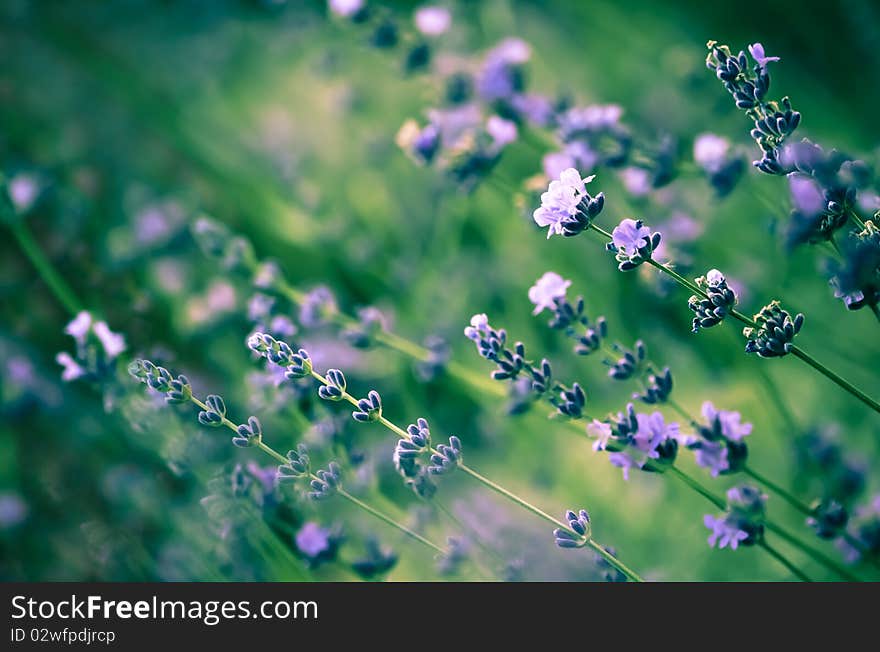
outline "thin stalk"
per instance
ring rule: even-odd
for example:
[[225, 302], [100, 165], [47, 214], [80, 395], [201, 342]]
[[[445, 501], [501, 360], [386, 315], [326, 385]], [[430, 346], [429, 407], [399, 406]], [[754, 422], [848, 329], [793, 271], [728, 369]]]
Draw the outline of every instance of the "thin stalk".
[[742, 468], [742, 472], [775, 493], [797, 510], [806, 516], [813, 516], [814, 510], [795, 496], [780, 486], [753, 470], [750, 466], [747, 465]]
[[[580, 536], [565, 523], [553, 517], [537, 507], [477, 472], [473, 469], [463, 464], [459, 464], [458, 468], [462, 471], [490, 489], [503, 496], [532, 513], [554, 525], [577, 536]], [[609, 554], [610, 563], [633, 581], [643, 581], [638, 575], [624, 564]], [[384, 416], [380, 416], [378, 422], [402, 438], [409, 438], [408, 433]], [[352, 405], [357, 405], [357, 399], [344, 390], [341, 397]], [[326, 378], [312, 369], [311, 376], [323, 384], [328, 385]], [[431, 453], [437, 453], [436, 448], [431, 448]]]
[[82, 310], [82, 305], [63, 277], [55, 268], [25, 225], [23, 221], [18, 220], [10, 224], [10, 228], [20, 248], [29, 260], [55, 297], [71, 315], [75, 315]]
[[[566, 524], [548, 514], [539, 508], [463, 464], [459, 464], [459, 469], [493, 491], [522, 507], [539, 517], [563, 530], [579, 536]], [[591, 539], [586, 543], [610, 564], [630, 579], [637, 582], [644, 581], [636, 572], [629, 568], [625, 564], [605, 550], [603, 546]]]
[[[445, 554], [444, 549], [438, 546], [391, 517], [376, 509], [339, 487], [336, 493], [356, 506], [415, 540], [441, 554]], [[263, 442], [261, 437], [256, 446], [281, 464], [285, 464], [289, 461], [285, 456]], [[229, 418], [223, 417], [222, 424], [236, 433], [238, 428]], [[193, 395], [190, 401], [202, 410], [208, 410], [207, 405]], [[319, 479], [316, 475], [310, 474], [311, 479]]]
[[787, 532], [771, 521], [765, 521], [765, 526], [767, 529], [786, 541], [791, 545], [797, 548], [850, 582], [861, 582], [861, 580], [845, 568], [833, 560], [814, 548], [805, 544]]
[[[880, 413], [880, 404], [848, 381], [829, 369], [797, 346], [792, 346], [790, 352], [840, 387], [860, 400], [875, 411]], [[667, 265], [649, 258], [646, 262], [674, 279], [685, 288], [704, 298], [708, 297], [703, 290]], [[754, 320], [736, 310], [732, 310], [729, 315], [752, 328], [758, 326]], [[611, 234], [594, 224], [590, 224], [592, 228], [607, 238], [612, 238]]]
[[790, 351], [794, 355], [805, 362], [814, 369], [839, 386], [857, 398], [880, 414], [880, 402], [876, 401], [854, 385], [831, 370], [808, 354], [797, 346], [793, 346]]
[[780, 553], [766, 542], [766, 540], [762, 540], [757, 543], [775, 559], [800, 580], [804, 582], [811, 582], [813, 581]]

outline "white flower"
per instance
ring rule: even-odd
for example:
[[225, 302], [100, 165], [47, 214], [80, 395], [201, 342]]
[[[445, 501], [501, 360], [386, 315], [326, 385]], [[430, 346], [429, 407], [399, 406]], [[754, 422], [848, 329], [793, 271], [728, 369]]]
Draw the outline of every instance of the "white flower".
[[487, 331], [489, 327], [487, 315], [484, 313], [473, 315], [470, 321], [470, 326], [465, 328], [464, 331], [465, 336], [474, 341], [478, 340], [481, 334]]
[[563, 278], [558, 274], [554, 272], [546, 272], [529, 290], [528, 294], [529, 300], [536, 306], [532, 314], [537, 315], [546, 308], [553, 308], [556, 299], [564, 298], [567, 290], [571, 286], [572, 282]]
[[335, 14], [342, 17], [350, 17], [360, 11], [364, 4], [364, 0], [328, 0], [328, 8]]
[[61, 352], [56, 355], [56, 362], [64, 368], [62, 372], [62, 380], [66, 382], [73, 381], [87, 374], [86, 373], [85, 369], [76, 362], [68, 352]]
[[11, 179], [8, 186], [8, 193], [11, 200], [19, 212], [25, 212], [33, 205], [39, 195], [40, 189], [39, 185], [36, 179], [30, 175], [20, 174]]
[[444, 7], [436, 6], [425, 6], [416, 11], [414, 19], [418, 31], [427, 36], [438, 36], [446, 32], [450, 26], [452, 21], [452, 17], [450, 11]]
[[702, 168], [710, 173], [716, 172], [723, 167], [730, 145], [726, 138], [710, 133], [702, 133], [695, 139], [693, 155], [695, 162]]
[[613, 433], [610, 424], [603, 422], [594, 419], [587, 427], [587, 431], [588, 435], [596, 439], [593, 445], [593, 450], [597, 451], [606, 450], [608, 442]]
[[92, 326], [93, 319], [90, 313], [86, 311], [80, 311], [72, 321], [68, 323], [64, 330], [65, 333], [71, 336], [78, 342], [83, 343]]
[[518, 133], [517, 127], [514, 122], [504, 119], [496, 115], [492, 115], [487, 122], [486, 129], [489, 135], [493, 138], [495, 146], [501, 148], [513, 142], [517, 139]]
[[125, 339], [121, 334], [113, 333], [104, 321], [100, 321], [95, 323], [92, 330], [100, 341], [108, 358], [112, 359], [116, 357], [126, 349]]
[[706, 281], [710, 287], [716, 287], [724, 283], [725, 279], [723, 275], [720, 271], [716, 269], [711, 269], [706, 275]]

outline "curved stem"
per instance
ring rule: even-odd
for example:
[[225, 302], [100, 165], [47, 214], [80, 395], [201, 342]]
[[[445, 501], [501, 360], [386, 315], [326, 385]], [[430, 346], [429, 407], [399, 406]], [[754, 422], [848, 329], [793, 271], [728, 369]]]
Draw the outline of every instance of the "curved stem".
[[807, 582], [812, 582], [812, 580], [801, 571], [793, 564], [774, 548], [769, 545], [765, 540], [761, 540], [757, 543], [773, 557], [788, 570], [802, 581]]
[[12, 232], [20, 248], [29, 260], [55, 297], [71, 315], [75, 315], [82, 310], [82, 305], [76, 295], [45, 254], [22, 221], [18, 220], [9, 225]]

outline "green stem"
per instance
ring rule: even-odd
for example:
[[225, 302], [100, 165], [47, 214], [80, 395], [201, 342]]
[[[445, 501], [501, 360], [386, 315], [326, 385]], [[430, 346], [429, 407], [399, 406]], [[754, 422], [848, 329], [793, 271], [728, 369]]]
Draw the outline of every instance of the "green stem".
[[399, 522], [379, 511], [347, 492], [341, 488], [337, 488], [337, 494], [389, 525], [399, 530], [408, 536], [421, 543], [431, 548], [440, 554], [445, 554], [444, 550], [427, 539]]
[[[838, 375], [817, 361], [797, 346], [793, 346], [791, 352], [826, 377], [880, 414], [880, 403], [870, 397], [851, 383]], [[649, 258], [646, 262], [675, 279], [680, 284], [701, 297], [706, 298], [706, 293], [696, 285], [668, 266]], [[758, 326], [754, 320], [736, 310], [731, 310], [730, 315], [741, 322], [752, 327]], [[607, 238], [611, 238], [611, 234], [594, 224], [590, 224], [592, 228]]]
[[56, 298], [71, 315], [75, 315], [82, 310], [82, 306], [76, 295], [42, 250], [23, 222], [19, 220], [14, 222], [9, 226], [21, 249], [30, 261]]
[[[561, 529], [578, 536], [567, 524], [555, 518], [529, 502], [463, 464], [459, 464], [459, 469], [493, 491], [504, 497], [537, 516]], [[602, 556], [606, 561], [633, 581], [640, 582], [644, 581], [640, 576], [615, 557], [606, 552], [601, 545], [591, 539], [586, 543]]]
[[774, 548], [769, 545], [765, 540], [761, 540], [757, 544], [768, 552], [775, 559], [799, 579], [804, 582], [812, 582], [812, 580], [801, 571], [793, 564]]
[[866, 223], [861, 218], [854, 210], [850, 209], [849, 211], [849, 215], [852, 219], [858, 226], [861, 230], [865, 230], [867, 227]]
[[797, 510], [807, 516], [813, 516], [814, 510], [792, 494], [780, 486], [758, 473], [748, 466], [742, 468], [743, 473], [752, 478], [775, 493]]
[[880, 404], [861, 390], [848, 381], [829, 369], [797, 346], [792, 346], [790, 352], [816, 370], [830, 380], [857, 398], [880, 414]]
[[668, 467], [667, 471], [686, 485], [701, 495], [718, 508], [723, 510], [727, 508], [727, 504], [725, 500], [719, 497], [706, 488], [700, 483], [689, 475], [674, 465]]
[[803, 543], [771, 521], [765, 521], [765, 526], [767, 529], [786, 541], [791, 545], [799, 549], [827, 568], [833, 571], [848, 581], [853, 582], [861, 582], [861, 580], [839, 564], [819, 551]]

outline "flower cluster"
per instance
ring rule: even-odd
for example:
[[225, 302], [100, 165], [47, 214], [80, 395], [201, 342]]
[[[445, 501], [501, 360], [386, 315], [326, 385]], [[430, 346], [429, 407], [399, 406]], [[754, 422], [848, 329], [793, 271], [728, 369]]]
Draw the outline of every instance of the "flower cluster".
[[568, 523], [569, 529], [556, 528], [553, 532], [556, 545], [561, 548], [580, 548], [585, 546], [591, 539], [591, 522], [589, 514], [586, 510], [581, 510], [577, 513], [571, 510], [565, 513], [565, 518]]
[[75, 346], [75, 353], [61, 352], [56, 355], [56, 362], [64, 368], [61, 377], [63, 381], [83, 380], [91, 382], [101, 382], [111, 378], [115, 370], [116, 359], [126, 348], [124, 337], [110, 330], [105, 321], [96, 321], [88, 311], [81, 311], [66, 327], [64, 332], [74, 338]]
[[793, 320], [789, 313], [783, 309], [778, 301], [773, 301], [764, 307], [754, 317], [757, 327], [747, 327], [743, 329], [743, 335], [748, 339], [745, 349], [746, 353], [755, 353], [764, 358], [780, 357], [789, 353], [794, 345], [793, 339], [801, 330], [804, 320], [803, 314], [797, 314]]
[[696, 424], [696, 435], [685, 437], [682, 442], [687, 448], [694, 451], [697, 465], [709, 469], [713, 477], [740, 471], [744, 467], [748, 454], [747, 447], [743, 439], [751, 433], [753, 427], [751, 423], [742, 423], [740, 412], [717, 410], [711, 402], [707, 401], [702, 404], [703, 423]]
[[647, 357], [647, 351], [643, 341], [639, 340], [635, 342], [633, 350], [628, 350], [616, 342], [612, 347], [614, 351], [620, 354], [619, 359], [612, 361], [606, 361], [609, 367], [608, 376], [615, 380], [627, 380], [642, 373]]
[[836, 539], [842, 535], [849, 520], [848, 510], [838, 501], [831, 499], [823, 499], [815, 502], [811, 509], [813, 514], [807, 518], [807, 523], [816, 533], [819, 538], [826, 539]]
[[705, 291], [707, 297], [691, 296], [688, 302], [688, 306], [695, 315], [693, 322], [693, 332], [697, 333], [702, 328], [708, 328], [720, 324], [724, 319], [734, 308], [737, 302], [737, 298], [733, 290], [729, 287], [723, 274], [716, 269], [712, 269], [705, 275], [695, 279], [697, 285]]
[[[828, 268], [831, 275], [831, 283], [835, 290], [835, 295], [842, 300], [848, 310], [857, 310], [866, 306], [871, 307], [876, 313], [880, 300], [880, 228], [872, 221], [868, 221], [864, 230], [844, 241], [842, 245], [843, 257], [841, 261], [833, 260], [828, 263]], [[880, 224], [880, 212], [875, 218]]]
[[326, 469], [321, 469], [316, 472], [310, 483], [311, 490], [307, 496], [313, 500], [323, 500], [333, 496], [338, 492], [341, 487], [342, 470], [337, 462], [331, 461]]
[[853, 562], [863, 558], [870, 559], [877, 559], [880, 555], [880, 495], [876, 495], [870, 503], [857, 509], [854, 514], [848, 530], [851, 539], [856, 545], [844, 539], [840, 540], [838, 544], [848, 559]]
[[661, 233], [653, 232], [640, 220], [625, 218], [612, 230], [612, 241], [606, 245], [606, 249], [615, 254], [620, 271], [631, 271], [648, 260], [652, 259], [652, 254], [661, 243]]
[[741, 545], [749, 546], [757, 543], [763, 538], [765, 511], [767, 496], [757, 488], [749, 485], [740, 485], [727, 491], [727, 510], [719, 516], [704, 515], [704, 524], [711, 532], [708, 541], [711, 547], [736, 549]]
[[[599, 349], [607, 335], [607, 325], [604, 317], [598, 317], [593, 325], [586, 314], [583, 297], [577, 297], [573, 303], [567, 299], [566, 293], [572, 282], [565, 279], [555, 272], [547, 272], [529, 289], [528, 298], [535, 306], [534, 315], [540, 314], [544, 309], [552, 310], [552, 316], [548, 324], [553, 329], [563, 330], [567, 336], [575, 340], [576, 344], [574, 350], [579, 355], [587, 355]], [[582, 331], [577, 327], [583, 327]]]
[[174, 404], [190, 402], [192, 396], [192, 389], [189, 381], [185, 375], [179, 375], [175, 379], [168, 370], [147, 360], [137, 359], [128, 365], [128, 371], [131, 376], [144, 383], [154, 390], [165, 395], [166, 402]]
[[594, 219], [604, 208], [604, 194], [600, 193], [594, 197], [587, 192], [585, 185], [593, 180], [594, 176], [582, 178], [576, 168], [568, 168], [561, 172], [559, 178], [550, 182], [548, 190], [541, 195], [541, 206], [533, 212], [533, 219], [540, 228], [549, 227], [547, 233], [548, 239], [555, 234], [571, 237], [579, 234], [588, 228]]
[[311, 473], [310, 460], [307, 446], [301, 442], [295, 450], [289, 450], [286, 455], [288, 462], [277, 467], [276, 483], [283, 484], [287, 484], [292, 483], [301, 478], [309, 477]]
[[743, 50], [734, 56], [728, 46], [708, 41], [709, 52], [706, 62], [708, 68], [713, 70], [726, 89], [733, 97], [738, 108], [745, 110], [754, 123], [752, 135], [763, 152], [763, 158], [753, 163], [760, 170], [769, 174], [786, 174], [779, 160], [780, 148], [786, 138], [792, 134], [800, 122], [800, 114], [793, 110], [787, 97], [779, 103], [765, 99], [770, 86], [770, 78], [767, 63], [779, 61], [779, 57], [767, 57], [761, 43], [754, 43], [748, 47], [750, 58]]
[[609, 460], [613, 465], [621, 468], [625, 479], [629, 480], [629, 471], [634, 468], [650, 471], [662, 470], [663, 465], [673, 463], [676, 456], [680, 437], [679, 424], [673, 422], [667, 423], [660, 411], [649, 414], [636, 412], [632, 404], [628, 404], [625, 411], [604, 421], [595, 420], [590, 423], [587, 429], [588, 434], [596, 439], [592, 448], [597, 451], [606, 450], [610, 452]]
[[428, 499], [432, 497], [436, 491], [436, 485], [430, 477], [429, 468], [432, 451], [430, 428], [427, 421], [420, 417], [415, 424], [410, 424], [406, 429], [407, 437], [398, 440], [393, 457], [395, 468], [404, 479], [405, 483], [420, 497]]

